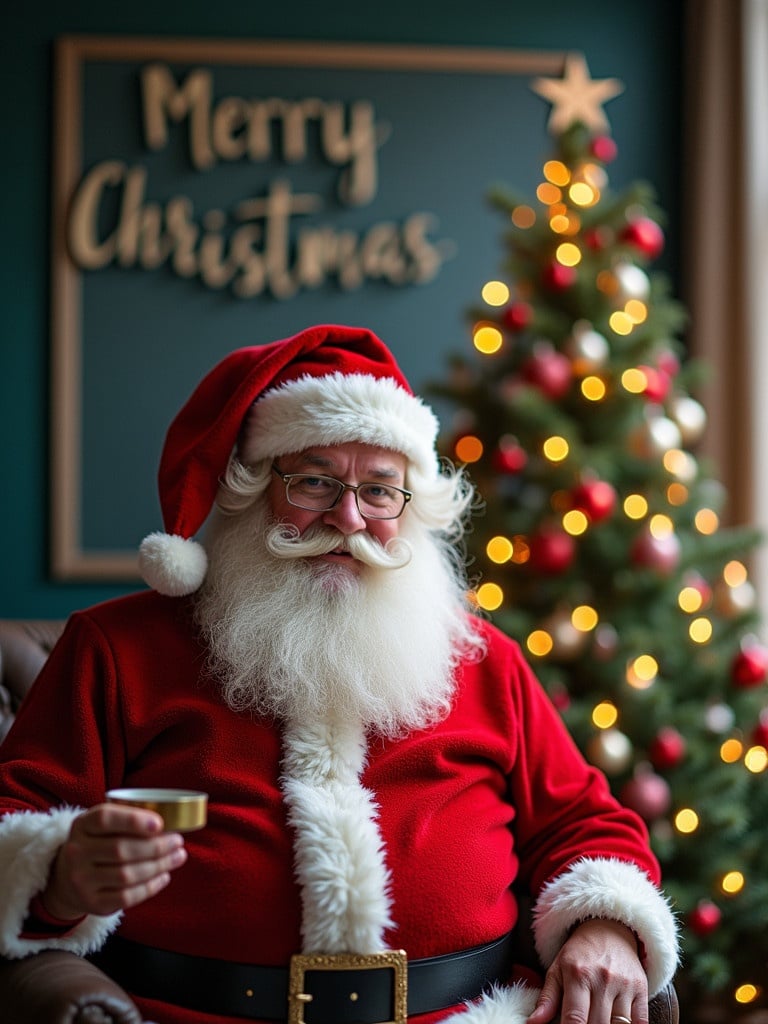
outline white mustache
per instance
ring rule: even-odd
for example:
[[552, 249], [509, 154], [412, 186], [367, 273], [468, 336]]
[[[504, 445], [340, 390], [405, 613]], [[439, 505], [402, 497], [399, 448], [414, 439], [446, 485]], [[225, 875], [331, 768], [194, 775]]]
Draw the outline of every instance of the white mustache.
[[289, 524], [278, 524], [266, 530], [265, 543], [270, 553], [279, 558], [307, 558], [340, 551], [347, 552], [362, 563], [372, 567], [393, 569], [402, 568], [410, 562], [412, 555], [411, 545], [402, 538], [392, 538], [385, 546], [366, 533], [357, 533], [346, 536], [331, 528], [320, 525], [312, 527], [303, 534], [299, 534], [298, 528]]

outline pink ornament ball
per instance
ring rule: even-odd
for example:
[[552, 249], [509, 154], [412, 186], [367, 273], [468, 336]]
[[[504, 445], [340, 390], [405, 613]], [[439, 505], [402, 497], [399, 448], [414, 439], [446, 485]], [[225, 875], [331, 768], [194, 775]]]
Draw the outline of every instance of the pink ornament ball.
[[591, 143], [591, 151], [594, 157], [604, 163], [610, 163], [615, 159], [619, 148], [610, 136], [596, 136]]
[[630, 556], [633, 563], [638, 566], [651, 569], [664, 576], [671, 575], [677, 567], [680, 561], [681, 549], [680, 541], [674, 532], [656, 536], [646, 529], [641, 532], [635, 539], [630, 550]]
[[528, 383], [532, 384], [550, 399], [556, 400], [564, 396], [569, 390], [572, 380], [572, 365], [570, 359], [562, 353], [552, 348], [539, 348], [527, 359], [521, 368], [521, 375]]
[[663, 816], [669, 810], [671, 803], [671, 792], [669, 786], [665, 780], [650, 770], [641, 770], [621, 788], [620, 796], [621, 802], [641, 816], [646, 822], [651, 822]]
[[492, 464], [495, 471], [505, 474], [517, 474], [526, 466], [528, 459], [527, 454], [523, 447], [516, 443], [500, 443], [492, 457]]

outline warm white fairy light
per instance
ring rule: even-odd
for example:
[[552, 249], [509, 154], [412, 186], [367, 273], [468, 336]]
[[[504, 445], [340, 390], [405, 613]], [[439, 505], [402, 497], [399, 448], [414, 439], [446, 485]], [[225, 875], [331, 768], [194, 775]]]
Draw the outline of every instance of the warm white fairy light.
[[569, 454], [570, 447], [566, 439], [558, 435], [553, 435], [546, 439], [541, 447], [544, 455], [549, 461], [557, 463], [563, 461]]
[[505, 305], [509, 301], [510, 295], [509, 287], [503, 281], [494, 280], [486, 282], [481, 291], [481, 295], [483, 299], [488, 305], [496, 307]]
[[476, 599], [481, 608], [487, 611], [493, 611], [498, 609], [504, 601], [504, 595], [501, 587], [494, 583], [489, 582], [481, 584], [476, 593]]

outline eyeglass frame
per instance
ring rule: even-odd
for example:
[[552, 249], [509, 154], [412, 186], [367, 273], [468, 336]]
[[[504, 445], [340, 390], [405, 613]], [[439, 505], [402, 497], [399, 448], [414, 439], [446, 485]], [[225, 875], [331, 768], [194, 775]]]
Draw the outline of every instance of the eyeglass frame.
[[[335, 477], [324, 474], [310, 473], [283, 473], [273, 461], [270, 468], [282, 481], [285, 487], [285, 498], [291, 506], [307, 511], [324, 512], [331, 511], [339, 505], [346, 491], [352, 491], [355, 497], [355, 504], [358, 512], [365, 520], [382, 521], [392, 521], [400, 518], [413, 497], [413, 492], [391, 484], [377, 481], [363, 481], [355, 485], [349, 484]], [[341, 490], [331, 505], [326, 508], [315, 508], [299, 504], [291, 499], [289, 495], [289, 485], [294, 478], [308, 478], [329, 481], [340, 486]], [[358, 492], [360, 488], [372, 485], [382, 486], [398, 492], [403, 496], [403, 505], [399, 512], [392, 516], [372, 516], [365, 513], [360, 509]]]

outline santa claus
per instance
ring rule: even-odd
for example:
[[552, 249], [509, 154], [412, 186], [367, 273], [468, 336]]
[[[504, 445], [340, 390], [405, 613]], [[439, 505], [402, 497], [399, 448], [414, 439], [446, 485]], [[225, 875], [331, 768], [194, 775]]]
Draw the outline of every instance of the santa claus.
[[[128, 989], [145, 1016], [159, 1024], [226, 1024], [236, 1019], [305, 1021], [309, 1024], [376, 1024], [384, 1021], [543, 1024], [556, 1016], [596, 1024], [644, 1024], [648, 999], [671, 979], [676, 963], [676, 932], [642, 823], [613, 799], [604, 778], [582, 759], [514, 642], [468, 611], [463, 566], [457, 550], [474, 498], [464, 473], [440, 464], [435, 448], [438, 426], [433, 413], [411, 390], [388, 349], [367, 329], [320, 325], [282, 342], [233, 351], [202, 381], [169, 429], [159, 472], [165, 532], [145, 539], [139, 562], [151, 589], [74, 614], [0, 752], [0, 952], [11, 958], [57, 947], [95, 958]], [[115, 787], [179, 787], [208, 793], [208, 826], [187, 836], [165, 831], [157, 813], [104, 800]], [[517, 924], [521, 888], [534, 899], [534, 936], [544, 982], [519, 965]], [[203, 544], [193, 539], [210, 517]]]

